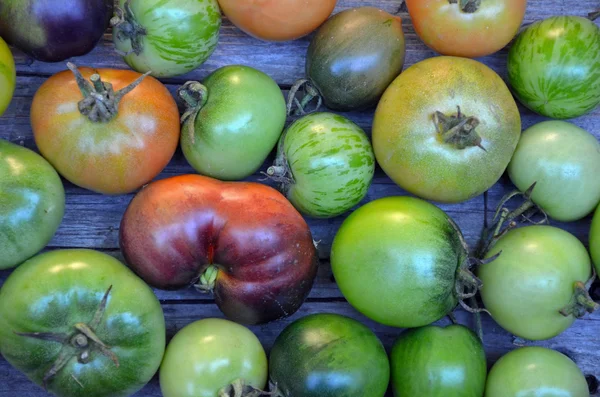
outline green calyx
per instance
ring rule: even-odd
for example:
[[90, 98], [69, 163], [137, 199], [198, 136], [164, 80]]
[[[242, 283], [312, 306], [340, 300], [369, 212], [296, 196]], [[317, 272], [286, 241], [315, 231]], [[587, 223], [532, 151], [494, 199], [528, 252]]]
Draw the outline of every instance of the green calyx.
[[[52, 380], [72, 359], [76, 358], [80, 364], [88, 364], [91, 360], [91, 352], [97, 352], [111, 359], [116, 367], [120, 367], [118, 358], [102, 340], [96, 335], [95, 331], [100, 325], [105, 312], [112, 286], [106, 291], [92, 319], [89, 323], [78, 323], [73, 325], [73, 332], [69, 334], [53, 333], [15, 333], [20, 336], [50, 342], [62, 344], [62, 348], [59, 353], [58, 357], [52, 365], [46, 372], [42, 380], [44, 389], [47, 389], [48, 382]], [[74, 380], [81, 385], [78, 379], [72, 374]]]
[[593, 21], [594, 21], [600, 17], [600, 10], [594, 12], [592, 12], [588, 14], [589, 19]]
[[231, 384], [225, 387], [218, 392], [218, 397], [252, 397], [271, 396], [275, 396], [274, 394], [257, 389], [252, 386], [247, 384], [244, 380], [238, 379]]
[[199, 113], [206, 104], [208, 100], [208, 88], [197, 81], [189, 81], [177, 90], [177, 95], [183, 102], [186, 108], [186, 110], [181, 118], [181, 123], [184, 124], [189, 121], [187, 124], [187, 131], [191, 143], [195, 144], [195, 122]]
[[441, 112], [437, 111], [433, 114], [432, 118], [437, 132], [445, 143], [453, 146], [461, 150], [470, 147], [478, 147], [485, 151], [487, 150], [482, 146], [482, 140], [475, 128], [481, 123], [476, 117], [468, 117], [463, 114], [458, 105], [456, 114], [448, 116]]
[[[110, 22], [116, 33], [116, 39], [123, 42], [128, 40], [131, 42], [132, 52], [139, 56], [143, 50], [143, 37], [147, 34], [146, 29], [137, 22], [134, 14], [131, 8], [131, 0], [127, 0], [124, 4], [124, 8], [116, 7], [115, 10], [115, 15]], [[130, 54], [122, 54], [126, 56]]]
[[579, 281], [574, 283], [574, 292], [570, 303], [564, 308], [559, 311], [563, 316], [567, 317], [572, 315], [576, 318], [581, 318], [588, 313], [592, 313], [600, 308], [599, 304], [593, 301], [589, 293], [589, 290], [596, 276], [595, 272], [591, 279], [585, 284]]
[[450, 4], [459, 4], [460, 9], [464, 12], [467, 13], [474, 13], [480, 8], [482, 0], [448, 0]]
[[197, 290], [204, 293], [212, 293], [216, 284], [217, 277], [219, 272], [218, 268], [214, 265], [210, 265], [204, 271], [200, 277], [197, 284], [193, 285]]
[[[295, 108], [294, 116], [303, 116], [318, 111], [323, 103], [323, 99], [317, 88], [307, 79], [300, 79], [292, 86], [288, 95], [287, 104], [287, 113], [288, 117], [292, 114], [292, 110]], [[308, 111], [306, 108], [315, 98], [317, 102], [314, 109]], [[298, 93], [302, 90], [304, 90], [304, 95], [301, 100], [297, 98]]]

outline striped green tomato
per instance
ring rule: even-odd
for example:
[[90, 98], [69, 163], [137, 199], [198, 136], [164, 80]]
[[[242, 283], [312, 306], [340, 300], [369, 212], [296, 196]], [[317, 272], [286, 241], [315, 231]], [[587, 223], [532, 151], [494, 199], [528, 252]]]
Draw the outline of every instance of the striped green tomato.
[[526, 106], [537, 113], [557, 119], [574, 118], [589, 112], [600, 104], [600, 28], [588, 19], [574, 16], [556, 16], [533, 24], [520, 34], [510, 50], [508, 64], [509, 80], [518, 99]]
[[205, 62], [214, 51], [218, 42], [221, 23], [221, 13], [217, 0], [119, 0], [120, 7], [118, 12], [119, 16], [113, 19], [114, 31], [114, 40], [117, 50], [126, 54], [124, 60], [136, 71], [144, 73], [150, 71], [154, 77], [168, 77], [180, 75], [193, 70]]
[[374, 175], [375, 159], [371, 143], [362, 129], [351, 121], [339, 115], [328, 113], [313, 113], [294, 122], [286, 131], [280, 140], [277, 158], [274, 165], [267, 170], [269, 175], [282, 183], [281, 189], [296, 208], [306, 215], [323, 218], [330, 218], [344, 213], [360, 202], [366, 195]]
[[0, 116], [2, 115], [8, 106], [12, 98], [15, 87], [16, 73], [14, 60], [10, 50], [2, 38], [0, 38]]

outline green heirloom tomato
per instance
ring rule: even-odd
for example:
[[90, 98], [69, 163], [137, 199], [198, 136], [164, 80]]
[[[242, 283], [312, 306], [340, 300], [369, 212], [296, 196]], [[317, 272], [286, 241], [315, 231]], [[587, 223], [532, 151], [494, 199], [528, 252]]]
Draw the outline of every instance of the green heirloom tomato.
[[[512, 230], [505, 235], [495, 244], [487, 255], [488, 259], [501, 252], [500, 256], [490, 263], [479, 267], [478, 275], [483, 283], [481, 294], [484, 305], [498, 324], [515, 335], [530, 340], [545, 340], [560, 334], [574, 322], [576, 316], [581, 316], [589, 308], [596, 307], [591, 300], [585, 298], [586, 292], [584, 284], [591, 276], [592, 269], [588, 252], [578, 239], [566, 231], [550, 226], [529, 226]], [[566, 316], [560, 313], [565, 312]]]
[[119, 0], [118, 17], [113, 19], [114, 31], [113, 37], [116, 49], [126, 54], [124, 58], [128, 65], [138, 72], [144, 73], [150, 71], [154, 77], [168, 77], [180, 75], [194, 70], [208, 59], [217, 46], [221, 24], [221, 13], [217, 0]]
[[13, 57], [9, 48], [2, 38], [0, 38], [0, 116], [2, 115], [8, 106], [12, 98], [14, 92], [16, 81], [16, 71]]
[[65, 194], [61, 179], [51, 165], [42, 157], [33, 151], [0, 139], [0, 269], [5, 269], [17, 266], [44, 248], [52, 238], [57, 230], [63, 218], [65, 207]]
[[505, 355], [492, 367], [487, 380], [485, 397], [589, 397], [590, 395], [585, 377], [575, 363], [564, 355], [556, 351], [540, 347], [525, 347], [513, 351]]
[[573, 221], [581, 219], [593, 211], [600, 201], [600, 179], [598, 175], [600, 168], [600, 142], [588, 132], [572, 124], [562, 121], [547, 121], [536, 124], [523, 133], [508, 169], [509, 176], [518, 189], [525, 191], [536, 182], [531, 199], [551, 217], [560, 221]]
[[244, 385], [260, 389], [265, 387], [268, 375], [266, 354], [261, 344], [255, 335], [246, 327], [224, 319], [211, 318], [198, 321], [188, 325], [179, 331], [168, 345], [160, 371], [160, 384], [163, 397], [220, 397], [219, 391], [226, 388], [236, 381], [242, 381]]
[[339, 288], [346, 298], [356, 309], [370, 318], [386, 325], [401, 327], [417, 327], [430, 324], [449, 313], [458, 303], [456, 292], [465, 286], [472, 287], [476, 284], [473, 276], [464, 269], [464, 264], [468, 263], [467, 253], [461, 242], [460, 231], [444, 211], [425, 201], [411, 197], [404, 196], [379, 199], [364, 205], [346, 219], [334, 239], [331, 254], [332, 269]]
[[590, 235], [590, 242], [589, 242], [592, 259], [596, 267], [597, 274], [600, 274], [600, 205], [596, 211], [595, 215], [593, 219], [592, 224]]
[[470, 329], [460, 325], [452, 325], [445, 328], [432, 326], [411, 330], [401, 335], [394, 345], [391, 354], [392, 380], [395, 397], [414, 397], [418, 396], [437, 397], [482, 397], [485, 387], [487, 371], [486, 356], [480, 340]]
[[521, 131], [521, 120], [517, 106], [505, 83], [493, 70], [481, 63], [470, 59], [451, 57], [434, 57], [415, 64], [402, 73], [386, 90], [376, 110], [373, 126], [373, 145], [376, 157], [383, 170], [402, 188], [418, 196], [435, 201], [453, 203], [465, 201], [483, 193], [495, 184], [503, 174], [516, 148]]
[[282, 332], [276, 340], [270, 355], [270, 382], [276, 385], [280, 397], [383, 397], [388, 387], [390, 372], [388, 357], [382, 344], [373, 332], [366, 326], [353, 319], [335, 314], [314, 314], [295, 321]]
[[189, 163], [201, 174], [224, 180], [239, 180], [251, 175], [258, 170], [275, 146], [285, 125], [286, 117], [286, 106], [284, 97], [277, 83], [267, 75], [262, 72], [247, 66], [234, 65], [220, 68], [207, 77], [202, 84], [195, 82], [189, 82], [179, 89], [179, 95], [187, 103], [188, 111], [183, 117], [184, 122], [182, 130], [181, 145], [184, 154]]
[[274, 165], [267, 170], [268, 174], [281, 183], [281, 189], [300, 212], [313, 217], [329, 218], [343, 214], [361, 201], [366, 195], [374, 175], [375, 161], [372, 147], [368, 138], [362, 129], [348, 119], [332, 113], [315, 113], [295, 121], [286, 131], [279, 142], [278, 155]]
[[140, 390], [155, 374], [161, 362], [165, 346], [165, 325], [162, 309], [152, 290], [127, 267], [111, 256], [92, 250], [75, 249], [53, 251], [36, 256], [19, 267], [8, 278], [0, 291], [0, 352], [9, 363], [26, 374], [36, 384], [46, 386], [48, 391], [60, 397], [128, 397]]
[[508, 61], [508, 74], [510, 83], [517, 98], [526, 106], [537, 113], [557, 119], [573, 118], [588, 113], [600, 103], [600, 28], [588, 19], [575, 16], [556, 16], [532, 24], [519, 35], [510, 49]]

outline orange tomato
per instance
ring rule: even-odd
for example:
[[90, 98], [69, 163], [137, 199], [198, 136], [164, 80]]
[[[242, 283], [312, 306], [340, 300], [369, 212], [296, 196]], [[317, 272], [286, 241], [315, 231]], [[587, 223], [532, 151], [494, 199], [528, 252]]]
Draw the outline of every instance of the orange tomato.
[[516, 35], [523, 20], [526, 9], [527, 0], [405, 0], [416, 32], [426, 45], [443, 55], [459, 56], [472, 58], [484, 56], [497, 52], [508, 44]]
[[284, 41], [293, 40], [304, 36], [315, 30], [329, 17], [336, 5], [336, 0], [218, 0], [221, 8], [227, 17], [239, 28], [251, 36], [268, 41]]
[[[121, 194], [131, 192], [153, 179], [165, 167], [172, 157], [178, 144], [180, 131], [179, 112], [176, 104], [166, 87], [153, 77], [147, 76], [134, 89], [127, 93], [113, 107], [107, 106], [109, 115], [103, 114], [96, 100], [91, 98], [85, 99], [77, 80], [72, 71], [63, 71], [49, 78], [35, 94], [31, 111], [31, 122], [36, 143], [41, 153], [64, 178], [81, 187], [105, 194]], [[85, 90], [97, 91], [89, 79], [97, 72], [106, 87], [110, 82], [116, 94], [142, 76], [138, 73], [124, 70], [80, 68], [80, 84], [87, 80]], [[111, 97], [105, 92], [104, 97]]]

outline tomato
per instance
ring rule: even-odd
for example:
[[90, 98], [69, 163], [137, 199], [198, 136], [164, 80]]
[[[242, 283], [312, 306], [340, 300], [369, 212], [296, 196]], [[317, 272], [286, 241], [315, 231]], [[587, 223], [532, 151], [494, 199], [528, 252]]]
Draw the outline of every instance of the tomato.
[[0, 352], [11, 365], [22, 371], [34, 382], [59, 397], [127, 397], [139, 390], [154, 376], [161, 362], [165, 346], [165, 322], [160, 304], [151, 289], [122, 264], [111, 256], [92, 250], [75, 249], [51, 251], [37, 256], [23, 264], [10, 275], [0, 291]]
[[492, 367], [487, 380], [485, 397], [526, 397], [530, 396], [559, 397], [589, 397], [588, 385], [584, 376], [581, 371], [574, 362], [564, 355], [556, 351], [540, 347], [525, 347], [512, 351], [504, 356]]
[[223, 319], [210, 318], [194, 322], [186, 326], [177, 333], [168, 345], [160, 371], [160, 384], [163, 397], [216, 397], [219, 391], [236, 381], [241, 380], [247, 385], [260, 389], [264, 388], [267, 380], [267, 359], [264, 349], [256, 336], [249, 330], [243, 326]]
[[13, 96], [16, 83], [16, 72], [14, 60], [11, 51], [0, 36], [0, 117], [7, 108]]
[[272, 188], [258, 183], [232, 182], [226, 183], [198, 175], [183, 175], [154, 182], [139, 192], [127, 208], [120, 227], [120, 247], [130, 267], [152, 286], [164, 289], [176, 289], [193, 285], [202, 292], [213, 292], [217, 304], [227, 317], [237, 322], [252, 324], [263, 323], [291, 315], [301, 306], [312, 287], [318, 265], [317, 254], [308, 225], [284, 196]]
[[530, 109], [542, 115], [557, 119], [573, 118], [589, 112], [598, 106], [600, 99], [600, 28], [588, 19], [574, 16], [555, 16], [533, 24], [520, 34], [513, 44], [509, 53], [508, 66], [509, 81], [517, 98]]
[[493, 54], [507, 45], [517, 33], [525, 15], [527, 0], [494, 0], [490, 1], [470, 0], [405, 0], [416, 32], [427, 46], [444, 55], [474, 58]]
[[204, 80], [203, 85], [197, 82], [189, 82], [179, 90], [179, 95], [186, 101], [188, 109], [182, 129], [181, 146], [186, 159], [199, 173], [223, 180], [238, 180], [250, 176], [260, 168], [275, 146], [284, 128], [286, 119], [286, 106], [284, 97], [277, 83], [266, 74], [247, 66], [225, 66], [215, 71]]
[[335, 15], [322, 25], [313, 38], [308, 49], [306, 61], [306, 76], [310, 83], [318, 92], [328, 108], [340, 111], [360, 110], [374, 106], [387, 87], [402, 70], [405, 57], [405, 44], [401, 19], [376, 8], [368, 7], [361, 7], [343, 11]]
[[375, 160], [372, 147], [368, 138], [361, 128], [342, 116], [330, 113], [315, 113], [295, 121], [285, 132], [279, 144], [277, 158], [274, 165], [266, 172], [274, 179], [281, 182], [281, 189], [298, 210], [307, 215], [315, 217], [328, 218], [340, 215], [359, 203], [366, 195], [374, 175], [375, 167]]
[[394, 345], [391, 354], [392, 380], [395, 396], [458, 397], [482, 397], [485, 387], [487, 371], [486, 355], [480, 340], [470, 329], [460, 325], [452, 325], [445, 328], [432, 326], [411, 330], [401, 335]]
[[402, 328], [419, 327], [436, 321], [450, 312], [457, 304], [456, 290], [470, 281], [464, 279], [465, 273], [463, 266], [467, 258], [467, 251], [462, 247], [460, 233], [446, 213], [432, 204], [413, 197], [404, 196], [383, 198], [368, 203], [350, 215], [344, 222], [334, 239], [331, 254], [331, 266], [339, 288], [351, 305], [368, 317], [383, 324]]
[[150, 71], [154, 77], [172, 77], [192, 71], [205, 62], [214, 51], [218, 43], [221, 24], [221, 14], [217, 0], [119, 0], [116, 18], [112, 21], [114, 29], [113, 38], [116, 48], [123, 53], [125, 62], [136, 71], [144, 73]]
[[260, 1], [252, 0], [218, 0], [221, 8], [230, 21], [247, 34], [266, 41], [283, 41], [294, 40], [309, 34], [321, 25], [327, 19], [334, 9], [337, 0], [264, 0]]
[[376, 110], [373, 127], [373, 144], [376, 157], [383, 170], [402, 188], [420, 197], [441, 202], [455, 203], [465, 201], [483, 193], [496, 183], [504, 172], [518, 143], [521, 130], [521, 120], [517, 106], [504, 82], [493, 70], [474, 60], [452, 57], [434, 57], [415, 64], [400, 75], [385, 92]]
[[[180, 130], [178, 106], [165, 86], [152, 77], [146, 77], [139, 83], [140, 74], [125, 70], [80, 68], [81, 76], [75, 78], [71, 72], [63, 71], [51, 77], [39, 88], [34, 97], [31, 112], [31, 122], [36, 143], [41, 153], [57, 170], [64, 177], [78, 186], [105, 194], [119, 194], [131, 192], [151, 180], [167, 165], [177, 148]], [[87, 80], [97, 72], [104, 83], [104, 87], [93, 87]], [[89, 95], [90, 90], [103, 96], [102, 102]], [[102, 114], [101, 109], [109, 109]], [[73, 72], [78, 71], [71, 65]]]
[[[585, 307], [578, 303], [571, 305], [585, 290], [581, 291], [574, 284], [587, 282], [592, 273], [590, 258], [583, 244], [575, 237], [566, 231], [550, 226], [529, 226], [512, 230], [502, 237], [491, 249], [486, 257], [491, 257], [501, 252], [500, 256], [494, 261], [479, 268], [478, 275], [483, 283], [481, 294], [484, 304], [498, 324], [515, 335], [528, 340], [543, 340], [551, 338], [561, 333], [573, 323], [581, 308], [585, 312]], [[567, 310], [568, 316], [560, 314], [563, 309]]]
[[276, 386], [280, 397], [310, 397], [317, 396], [340, 397], [383, 397], [388, 387], [390, 372], [387, 354], [382, 344], [374, 333], [366, 326], [353, 319], [335, 314], [313, 314], [295, 321], [287, 327], [277, 338], [270, 354], [270, 381]]
[[581, 219], [594, 210], [600, 201], [600, 180], [597, 175], [600, 168], [600, 142], [588, 132], [572, 124], [561, 121], [547, 121], [536, 124], [524, 132], [508, 168], [509, 177], [519, 190], [525, 191], [536, 182], [531, 199], [551, 217], [560, 221], [573, 221]]
[[593, 261], [596, 267], [597, 274], [600, 274], [600, 205], [597, 210], [593, 219], [590, 235], [590, 249]]
[[36, 153], [30, 150], [0, 139], [0, 253], [0, 269], [5, 269], [17, 266], [44, 248], [53, 237], [63, 218], [65, 207], [65, 194], [61, 179], [49, 163]]

